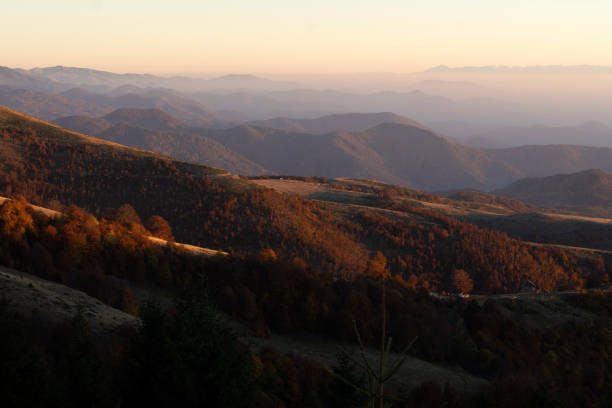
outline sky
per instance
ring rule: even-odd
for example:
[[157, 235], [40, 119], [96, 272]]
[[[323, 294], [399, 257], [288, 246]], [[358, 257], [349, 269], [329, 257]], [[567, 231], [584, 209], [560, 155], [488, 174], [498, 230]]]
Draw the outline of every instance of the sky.
[[256, 0], [252, 1], [222, 0], [217, 1], [199, 0], [20, 0], [3, 3], [0, 18], [0, 65], [27, 68], [58, 65], [87, 67], [114, 71], [160, 74], [281, 73], [330, 74], [369, 72], [409, 73], [440, 65], [458, 66], [475, 65], [566, 65], [580, 64], [612, 65], [612, 0], [369, 0]]

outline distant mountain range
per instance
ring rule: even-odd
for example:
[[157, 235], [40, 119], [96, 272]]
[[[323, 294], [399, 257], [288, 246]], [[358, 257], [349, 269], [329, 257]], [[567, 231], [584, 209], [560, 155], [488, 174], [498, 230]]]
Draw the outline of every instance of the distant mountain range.
[[590, 74], [597, 73], [612, 73], [612, 66], [582, 65], [552, 65], [530, 66], [508, 66], [500, 65], [496, 66], [492, 65], [488, 66], [475, 66], [449, 67], [445, 65], [440, 65], [426, 70], [425, 73], [436, 73], [440, 74], [453, 73], [497, 73], [501, 74], [508, 73], [550, 74], [555, 73], [563, 74], [564, 73], [586, 73]]
[[476, 83], [464, 81], [454, 81], [435, 79], [426, 79], [413, 84], [410, 88], [432, 95], [441, 96], [446, 98], [455, 99], [485, 98], [498, 97], [502, 97], [505, 95], [498, 90], [492, 89]]
[[129, 146], [161, 153], [181, 159], [229, 170], [234, 173], [245, 174], [261, 174], [267, 172], [264, 168], [238, 153], [232, 151], [213, 139], [201, 136], [197, 132], [191, 131], [189, 127], [163, 111], [155, 109], [131, 109], [125, 108], [113, 112], [103, 117], [97, 118], [92, 118], [84, 116], [72, 116], [56, 120], [55, 123], [65, 128]]
[[174, 91], [166, 89], [146, 89], [134, 87], [125, 87], [120, 91], [109, 94], [94, 93], [81, 88], [73, 88], [57, 93], [44, 92], [28, 89], [19, 89], [7, 86], [0, 86], [0, 104], [7, 107], [48, 120], [74, 115], [99, 116], [109, 113], [114, 110], [127, 107], [141, 109], [160, 109], [191, 125], [204, 126], [225, 126], [229, 123], [207, 107]]
[[123, 108], [150, 109], [159, 109], [179, 119], [192, 125], [205, 126], [214, 126], [224, 122], [221, 118], [208, 107], [200, 103], [186, 97], [174, 91], [166, 89], [141, 89], [137, 92], [133, 92], [117, 95], [119, 96], [109, 96], [102, 94], [92, 93], [80, 88], [73, 88], [59, 95], [67, 97], [83, 100], [89, 103], [98, 105], [113, 110]]
[[96, 116], [105, 114], [113, 109], [110, 107], [106, 107], [91, 103], [82, 99], [74, 98], [28, 89], [17, 89], [7, 86], [0, 86], [0, 105], [47, 120], [51, 120], [60, 117], [70, 115], [87, 115]]
[[[224, 126], [216, 120], [235, 123], [276, 118], [315, 118], [329, 114], [391, 112], [409, 117], [426, 124], [466, 123], [459, 128], [443, 125], [443, 134], [452, 137], [464, 136], [466, 130], [476, 129], [470, 136], [505, 126], [525, 127], [538, 123], [562, 124], [583, 122], [596, 120], [608, 124], [612, 110], [608, 94], [574, 103], [556, 99], [546, 101], [527, 99], [472, 82], [435, 79], [429, 74], [408, 77], [396, 86], [381, 84], [364, 93], [356, 90], [342, 91], [326, 89], [301, 89], [299, 84], [247, 75], [227, 75], [209, 79], [185, 77], [162, 77], [146, 74], [122, 74], [90, 69], [59, 66], [26, 70], [0, 67], [0, 85], [64, 96], [110, 107], [100, 114], [123, 108], [159, 108], [192, 125], [217, 127]], [[5, 105], [36, 114], [44, 113], [43, 107], [27, 110], [21, 105]], [[133, 95], [165, 99], [144, 103]], [[84, 112], [74, 109], [63, 116], [80, 115]]]
[[612, 175], [600, 170], [589, 170], [571, 174], [560, 174], [546, 177], [522, 179], [494, 192], [499, 195], [538, 205], [569, 207], [612, 207]]
[[405, 117], [389, 112], [382, 112], [380, 113], [361, 113], [329, 115], [317, 118], [309, 119], [281, 118], [276, 118], [267, 120], [253, 121], [247, 124], [254, 126], [272, 128], [295, 132], [309, 133], [316, 134], [322, 134], [334, 132], [354, 132], [363, 131], [383, 123], [392, 123], [403, 124], [418, 127], [423, 127], [418, 123]]
[[598, 122], [589, 122], [574, 126], [556, 127], [541, 125], [537, 125], [530, 127], [506, 127], [497, 129], [468, 138], [463, 142], [471, 146], [496, 149], [501, 148], [531, 145], [567, 144], [576, 145], [603, 147], [612, 147], [612, 128]]
[[51, 92], [66, 89], [66, 86], [61, 84], [56, 83], [47, 79], [41, 79], [24, 72], [21, 70], [16, 70], [0, 66], [0, 86], [7, 86], [16, 88], [45, 91]]
[[[12, 71], [11, 76], [21, 75], [20, 82], [24, 83], [37, 81], [37, 86], [47, 90], [51, 84], [58, 84], [55, 88], [81, 87], [92, 91], [103, 92], [121, 86], [128, 85], [158, 88], [162, 87], [188, 91], [204, 90], [233, 89], [279, 90], [295, 88], [296, 84], [291, 82], [270, 80], [252, 75], [227, 75], [210, 79], [195, 78], [182, 76], [164, 77], [147, 74], [119, 74], [106, 71], [74, 67], [55, 66], [55, 67], [34, 68], [29, 70], [2, 68], [5, 72], [0, 72], [0, 77], [8, 75], [8, 71]], [[16, 82], [11, 86], [19, 86]], [[5, 83], [0, 79], [0, 84]]]
[[428, 190], [443, 190], [461, 188], [489, 189], [502, 187], [521, 178], [574, 172], [596, 167], [612, 172], [612, 149], [561, 145], [551, 146], [532, 146], [495, 150], [485, 150], [455, 143], [408, 119], [384, 113], [377, 116], [352, 114], [323, 117], [319, 120], [287, 119], [280, 124], [308, 124], [309, 129], [337, 128], [375, 122], [372, 118], [395, 118], [401, 123], [380, 123], [365, 131], [321, 133], [317, 134], [246, 125], [223, 129], [188, 128], [161, 111], [151, 111], [144, 114], [136, 110], [123, 110], [98, 119], [76, 117], [55, 121], [60, 125], [77, 131], [86, 132], [111, 141], [225, 168], [233, 172], [247, 174], [296, 174], [306, 176], [346, 177], [372, 179]]
[[259, 93], [240, 92], [232, 93], [194, 93], [189, 96], [218, 112], [240, 112], [251, 118], [292, 117], [308, 117], [313, 118], [330, 114], [353, 112], [369, 113], [386, 111], [414, 118], [420, 122], [459, 121], [482, 123], [491, 125], [502, 123], [532, 123], [531, 113], [527, 112], [519, 104], [491, 98], [474, 98], [455, 100], [422, 92], [417, 90], [408, 92], [380, 92], [360, 94], [330, 90], [292, 90], [286, 91]]

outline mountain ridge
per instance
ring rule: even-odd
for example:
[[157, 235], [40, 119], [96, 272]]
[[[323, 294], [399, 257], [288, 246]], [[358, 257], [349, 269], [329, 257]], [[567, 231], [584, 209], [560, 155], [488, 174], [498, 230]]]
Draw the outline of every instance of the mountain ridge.
[[336, 114], [328, 115], [316, 118], [292, 118], [282, 117], [265, 120], [252, 121], [247, 123], [257, 126], [304, 133], [321, 134], [336, 132], [351, 132], [364, 131], [377, 125], [384, 123], [401, 123], [419, 127], [424, 126], [415, 121], [392, 112], [378, 112], [376, 113], [354, 113]]
[[567, 174], [559, 174], [547, 177], [533, 178], [525, 178], [517, 181], [504, 188], [495, 191], [496, 194], [539, 205], [574, 207], [612, 207], [612, 175], [599, 169], [591, 169], [577, 173]]
[[599, 147], [612, 147], [612, 129], [601, 122], [595, 121], [591, 121], [572, 126], [559, 126], [535, 125], [528, 127], [505, 127], [491, 130], [468, 138], [463, 141], [465, 144], [476, 147], [499, 149], [500, 148], [516, 147], [526, 145], [549, 145], [556, 144], [577, 145]]
[[[547, 176], [556, 173], [581, 171], [596, 166], [612, 172], [612, 149], [562, 145], [544, 146], [527, 146], [496, 150], [479, 149], [456, 143], [420, 125], [383, 123], [361, 132], [334, 132], [314, 134], [262, 127], [248, 123], [225, 129], [185, 128], [162, 126], [149, 130], [146, 143], [135, 146], [169, 154], [173, 151], [184, 151], [180, 158], [192, 160], [196, 157], [183, 155], [197, 150], [197, 141], [218, 144], [242, 158], [259, 167], [251, 167], [248, 174], [298, 174], [308, 176], [343, 177], [372, 179], [432, 191], [466, 188], [485, 190], [500, 188], [523, 177]], [[97, 136], [124, 143], [129, 135], [123, 127], [115, 136], [100, 120], [91, 122], [75, 118], [57, 122], [80, 131], [97, 130]], [[229, 170], [239, 173], [238, 161]], [[164, 131], [165, 142], [156, 132]], [[145, 134], [134, 129], [135, 134]], [[175, 145], [171, 149], [169, 141]]]

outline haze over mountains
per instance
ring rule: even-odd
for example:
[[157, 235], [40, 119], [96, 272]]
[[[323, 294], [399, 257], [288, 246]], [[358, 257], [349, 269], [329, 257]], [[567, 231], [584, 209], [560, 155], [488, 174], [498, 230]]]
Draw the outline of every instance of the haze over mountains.
[[[612, 172], [610, 156], [612, 133], [606, 124], [593, 121], [576, 126], [532, 126], [547, 112], [533, 110], [491, 87], [463, 80], [422, 79], [411, 84], [426, 91], [386, 91], [362, 93], [335, 90], [291, 89], [297, 84], [244, 75], [231, 75], [205, 80], [183, 77], [160, 77], [144, 74], [121, 74], [80, 68], [52, 67], [27, 70], [2, 69], [0, 75], [0, 96], [0, 103], [75, 130], [113, 141], [217, 167], [241, 174], [289, 174], [368, 178], [428, 190], [471, 188], [486, 190], [502, 187], [521, 178], [547, 176], [596, 168]], [[428, 123], [443, 132], [430, 131]], [[512, 127], [499, 127], [505, 123]]]
[[146, 89], [136, 88], [138, 92], [131, 88], [126, 89], [117, 96], [93, 93], [80, 88], [73, 88], [57, 93], [50, 93], [27, 89], [20, 89], [7, 86], [0, 86], [0, 104], [47, 120], [51, 120], [66, 116], [79, 115], [85, 115], [98, 116], [125, 107], [145, 109], [154, 108], [163, 110], [186, 122], [201, 126], [214, 126], [228, 123], [221, 118], [204, 105], [182, 96], [171, 90], [157, 89]]
[[[276, 80], [250, 75], [228, 75], [207, 79], [184, 77], [162, 77], [145, 74], [122, 74], [90, 69], [57, 66], [27, 70], [4, 68], [0, 69], [0, 85], [53, 93], [63, 92], [75, 87], [115, 97], [123, 94], [142, 93], [142, 89], [172, 89], [184, 98], [197, 101], [227, 120], [247, 121], [285, 117], [311, 118], [324, 115], [352, 112], [370, 113], [387, 111], [406, 116], [425, 124], [454, 121], [484, 127], [483, 132], [506, 126], [532, 126], [538, 123], [553, 126], [565, 126], [597, 120], [611, 126], [610, 82], [604, 69], [597, 83], [586, 73], [579, 79], [573, 78], [569, 83], [561, 73], [557, 79], [533, 79], [526, 73], [511, 74], [514, 79], [504, 82], [507, 75], [451, 74], [439, 73], [389, 74], [355, 74], [354, 80], [344, 84], [342, 77], [300, 78], [296, 80]], [[567, 87], [577, 82], [585, 85], [577, 89]], [[156, 106], [118, 106], [114, 108], [131, 107], [151, 108]], [[445, 136], [456, 137], [451, 128]], [[571, 67], [559, 67], [570, 71]]]
[[191, 131], [189, 127], [163, 111], [152, 109], [121, 109], [99, 118], [92, 118], [84, 116], [71, 116], [54, 121], [60, 126], [86, 134], [94, 135], [103, 139], [123, 144], [129, 146], [157, 152], [181, 159], [230, 170], [231, 172], [241, 174], [261, 174], [267, 172], [264, 168], [238, 153], [232, 151], [213, 139], [201, 136], [196, 132]]
[[[385, 113], [370, 115], [349, 114], [323, 117], [319, 119], [297, 120], [286, 119], [272, 121], [267, 124], [306, 129], [310, 131], [348, 128], [359, 128], [354, 132], [343, 131], [320, 133], [309, 133], [247, 125], [224, 129], [190, 128], [163, 111], [127, 109], [115, 112], [102, 118], [70, 117], [55, 121], [62, 126], [134, 147], [142, 148], [210, 165], [222, 167], [236, 173], [247, 174], [295, 174], [313, 176], [366, 178], [429, 190], [468, 188], [488, 189], [502, 187], [521, 178], [585, 170], [595, 166], [612, 172], [612, 149], [557, 145], [549, 146], [532, 146], [495, 150], [485, 150], [455, 143], [406, 118]], [[377, 122], [395, 119], [395, 123]]]
[[601, 170], [589, 170], [571, 174], [560, 174], [546, 177], [522, 179], [494, 192], [499, 195], [538, 205], [572, 207], [576, 208], [585, 207], [612, 207], [612, 175]]
[[493, 130], [467, 138], [464, 143], [473, 146], [493, 149], [531, 145], [569, 144], [602, 147], [612, 147], [612, 128], [599, 122], [588, 122], [574, 126], [556, 127], [541, 125], [537, 125], [530, 127], [507, 127]]
[[140, 89], [136, 92], [131, 89], [129, 93], [117, 92], [118, 96], [110, 96], [89, 92], [79, 88], [73, 88], [60, 94], [62, 96], [81, 100], [110, 109], [118, 109], [126, 107], [130, 108], [151, 109], [159, 109], [180, 119], [194, 125], [204, 126], [205, 125], [213, 126], [225, 122], [209, 108], [172, 90], [164, 89]]
[[29, 89], [19, 89], [3, 85], [0, 88], [0, 104], [4, 106], [48, 120], [69, 115], [87, 115], [98, 116], [109, 112], [109, 108], [89, 103], [83, 100], [63, 96]]
[[409, 125], [415, 127], [423, 127], [420, 124], [412, 120], [390, 112], [382, 112], [380, 113], [367, 113], [363, 114], [355, 113], [329, 115], [317, 118], [307, 119], [285, 118], [275, 118], [267, 120], [253, 121], [248, 123], [248, 125], [271, 128], [303, 133], [320, 134], [335, 132], [352, 132], [363, 131], [383, 123], [392, 123]]
[[25, 76], [37, 78], [42, 81], [48, 81], [56, 83], [102, 91], [126, 85], [131, 85], [141, 87], [158, 87], [173, 88], [179, 90], [191, 90], [242, 89], [246, 88], [259, 90], [286, 89], [294, 87], [293, 83], [285, 81], [275, 81], [251, 75], [228, 75], [205, 79], [180, 76], [170, 77], [161, 77], [149, 74], [118, 74], [110, 72], [85, 68], [56, 66], [56, 67], [35, 68], [28, 70], [19, 69], [18, 72]]
[[590, 74], [597, 73], [612, 73], [612, 66], [590, 65], [585, 64], [581, 65], [547, 65], [525, 66], [492, 65], [484, 66], [474, 66], [452, 67], [441, 65], [430, 68], [424, 72], [428, 73], [481, 73], [496, 74], [519, 73], [555, 74], [562, 73], [586, 73]]
[[388, 91], [371, 93], [355, 93], [331, 90], [292, 90], [279, 92], [270, 92], [262, 94], [243, 93], [215, 94], [195, 94], [191, 97], [219, 111], [237, 111], [253, 117], [260, 117], [267, 114], [273, 117], [314, 117], [334, 113], [359, 112], [363, 113], [387, 111], [414, 118], [422, 123], [440, 120], [465, 120], [492, 125], [499, 123], [530, 122], [530, 113], [523, 111], [517, 103], [489, 98], [476, 98], [457, 101], [440, 96], [428, 94], [418, 90], [405, 92]]

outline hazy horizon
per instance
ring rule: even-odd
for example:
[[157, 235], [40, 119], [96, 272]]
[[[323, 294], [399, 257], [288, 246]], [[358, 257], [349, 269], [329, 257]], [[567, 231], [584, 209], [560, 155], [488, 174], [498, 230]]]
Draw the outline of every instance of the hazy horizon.
[[[91, 77], [91, 73], [57, 72], [37, 73], [62, 89], [75, 86], [102, 93], [121, 85], [134, 85], [144, 88], [167, 88], [183, 92], [217, 111], [232, 111], [232, 118], [266, 119], [277, 116], [310, 117], [333, 113], [391, 111], [431, 125], [440, 125], [436, 130], [454, 137], [504, 126], [569, 126], [597, 120], [612, 127], [612, 55], [608, 51], [612, 30], [608, 17], [612, 4], [599, 0], [580, 5], [566, 0], [517, 1], [510, 6], [500, 1], [471, 0], [462, 2], [417, 0], [409, 3], [393, 0], [378, 2], [338, 0], [295, 4], [278, 0], [209, 2], [178, 0], [170, 4], [161, 1], [63, 0], [51, 3], [35, 0], [7, 5], [4, 11], [6, 23], [0, 26], [0, 35], [11, 40], [0, 43], [1, 65], [13, 68], [56, 67], [77, 67], [115, 73], [152, 74], [162, 79]], [[220, 100], [212, 96], [193, 96], [194, 91], [249, 92], [248, 99]], [[279, 103], [264, 98], [249, 102], [259, 92], [300, 90]], [[254, 75], [271, 81], [238, 78], [205, 82], [209, 79], [228, 75]], [[395, 93], [364, 98], [315, 91], [331, 90], [354, 94]], [[168, 78], [176, 76], [189, 77], [198, 81]], [[397, 95], [418, 90], [421, 94]], [[456, 126], [459, 121], [470, 126]]]
[[4, 5], [5, 21], [0, 28], [0, 35], [12, 41], [3, 41], [0, 47], [4, 59], [2, 65], [27, 68], [38, 66], [81, 66], [116, 72], [146, 72], [157, 75], [207, 75], [223, 73], [285, 74], [290, 73], [330, 74], [379, 72], [388, 73], [414, 73], [439, 65], [462, 66], [503, 65], [517, 66], [538, 65], [612, 65], [612, 54], [607, 52], [612, 30], [609, 20], [612, 4], [599, 0], [583, 4], [566, 1], [515, 2], [511, 7], [499, 1], [474, 0], [460, 3], [415, 1], [410, 3], [387, 1], [375, 5], [365, 1], [315, 1], [302, 5], [272, 0], [253, 2], [228, 1], [221, 4], [205, 1], [181, 0], [170, 3], [158, 1], [89, 1], [61, 0], [52, 3], [37, 0]]

